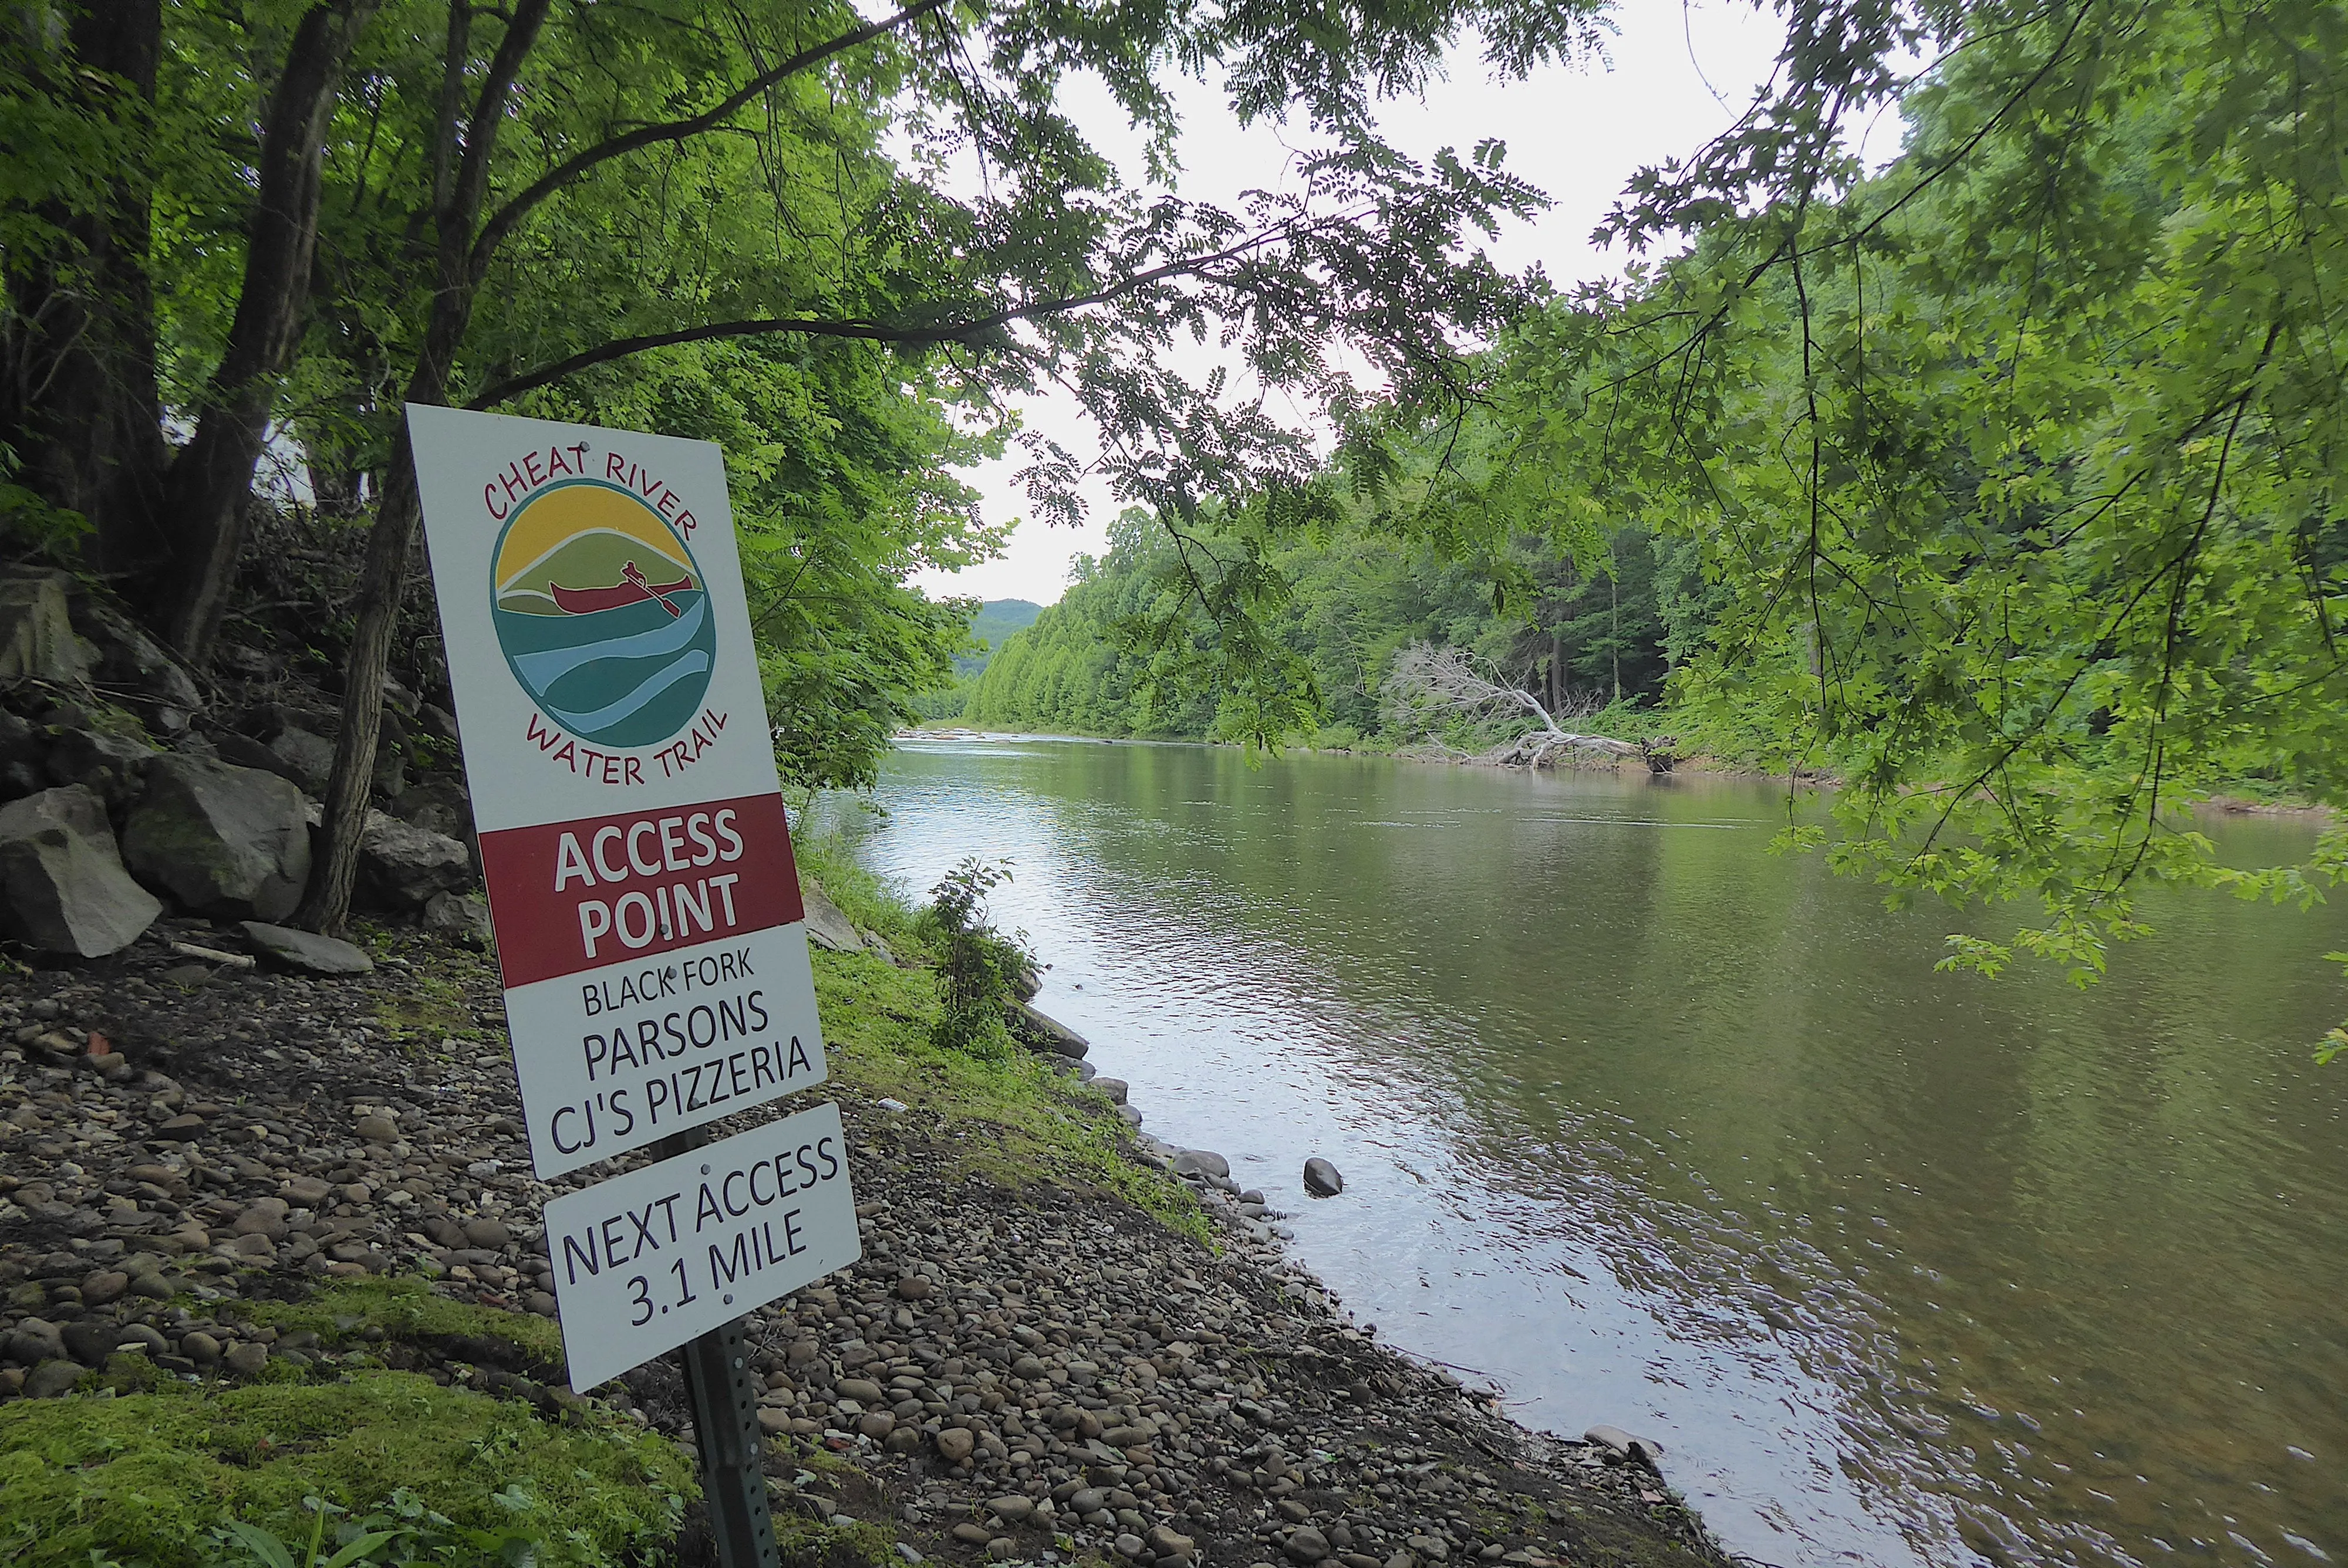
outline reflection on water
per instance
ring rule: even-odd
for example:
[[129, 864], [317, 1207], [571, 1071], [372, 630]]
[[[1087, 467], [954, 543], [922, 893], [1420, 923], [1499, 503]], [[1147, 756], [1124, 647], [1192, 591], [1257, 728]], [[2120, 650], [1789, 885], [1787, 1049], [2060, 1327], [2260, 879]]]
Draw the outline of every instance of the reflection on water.
[[[2043, 973], [1990, 981], [1933, 974], [1949, 914], [1887, 915], [1869, 889], [1765, 849], [1783, 804], [1766, 786], [1689, 778], [1540, 777], [1341, 758], [1288, 757], [1252, 772], [1226, 750], [1071, 743], [986, 743], [910, 747], [885, 772], [882, 819], [859, 818], [868, 863], [919, 891], [965, 854], [1014, 861], [994, 910], [1054, 963], [1042, 1005], [1083, 1030], [1162, 1137], [1226, 1152], [1239, 1178], [1293, 1211], [1299, 1255], [1401, 1346], [1497, 1378], [1523, 1420], [1572, 1434], [1601, 1419], [1657, 1437], [1670, 1477], [1734, 1549], [1774, 1563], [2348, 1561], [2348, 1067], [2313, 1068], [2308, 1046], [2348, 1005], [2318, 954], [2348, 945], [2348, 920], [2192, 897], [2152, 909], [2161, 934], [2118, 954], [2110, 981], [2084, 994]], [[2229, 828], [2223, 846], [2241, 862], [2293, 855], [2307, 829], [2253, 822]], [[1334, 1159], [1349, 1184], [1339, 1200], [1307, 1201], [1299, 1167], [1313, 1153]]]

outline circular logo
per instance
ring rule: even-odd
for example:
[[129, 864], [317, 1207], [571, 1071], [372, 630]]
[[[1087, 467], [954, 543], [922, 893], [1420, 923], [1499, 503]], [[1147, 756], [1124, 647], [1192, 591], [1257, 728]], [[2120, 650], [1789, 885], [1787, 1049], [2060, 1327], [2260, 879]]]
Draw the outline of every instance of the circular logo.
[[579, 739], [613, 748], [654, 745], [682, 732], [698, 713], [715, 666], [716, 635], [704, 580], [685, 541], [661, 515], [627, 490], [583, 478], [541, 490], [510, 516], [492, 557], [493, 620], [499, 643], [514, 676], [550, 718]]

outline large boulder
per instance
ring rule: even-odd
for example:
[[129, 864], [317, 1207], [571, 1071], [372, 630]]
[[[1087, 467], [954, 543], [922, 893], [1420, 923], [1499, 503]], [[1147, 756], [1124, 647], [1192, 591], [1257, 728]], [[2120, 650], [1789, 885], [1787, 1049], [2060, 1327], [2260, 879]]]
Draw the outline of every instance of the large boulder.
[[0, 708], [0, 800], [14, 799], [42, 790], [47, 783], [46, 773], [46, 740], [21, 716]]
[[288, 726], [268, 743], [267, 749], [279, 764], [273, 770], [292, 778], [310, 794], [323, 795], [330, 780], [335, 748], [333, 741], [299, 726]]
[[363, 887], [376, 902], [402, 911], [421, 908], [438, 893], [460, 891], [471, 886], [475, 876], [465, 845], [442, 834], [418, 827], [377, 811], [370, 811], [362, 841], [360, 876]]
[[494, 948], [494, 933], [487, 902], [479, 897], [446, 892], [434, 895], [425, 905], [420, 924], [426, 931], [444, 938], [486, 950]]
[[410, 825], [469, 843], [474, 831], [469, 794], [460, 783], [441, 781], [411, 785], [401, 793], [389, 814]]
[[71, 785], [44, 791], [0, 806], [0, 920], [13, 936], [41, 950], [95, 958], [119, 950], [140, 936], [161, 912], [161, 904], [130, 877], [119, 855], [102, 799], [86, 786]]
[[1037, 1051], [1071, 1059], [1081, 1059], [1088, 1052], [1088, 1041], [1074, 1030], [1022, 1000], [1012, 1005], [1014, 1029]]
[[295, 908], [311, 871], [311, 845], [303, 796], [297, 786], [276, 774], [209, 759], [172, 754], [159, 757], [149, 766], [146, 794], [126, 824], [121, 847], [131, 870], [149, 885], [164, 888], [187, 908], [216, 917], [280, 921]]
[[95, 650], [74, 633], [69, 610], [71, 579], [58, 572], [0, 579], [0, 686], [11, 686], [29, 680], [66, 685], [86, 679], [96, 660]]
[[232, 731], [214, 733], [209, 738], [215, 753], [220, 759], [236, 765], [272, 773], [301, 785], [303, 780], [270, 748], [249, 736]]

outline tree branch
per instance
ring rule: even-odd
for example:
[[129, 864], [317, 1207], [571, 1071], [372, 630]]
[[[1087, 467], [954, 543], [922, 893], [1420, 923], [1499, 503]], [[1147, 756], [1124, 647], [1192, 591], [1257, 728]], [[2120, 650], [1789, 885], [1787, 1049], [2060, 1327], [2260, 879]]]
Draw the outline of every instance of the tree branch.
[[1116, 301], [1157, 282], [1180, 276], [1193, 276], [1286, 238], [1297, 238], [1339, 220], [1334, 217], [1298, 228], [1282, 225], [1255, 234], [1221, 251], [1179, 259], [1125, 277], [1102, 289], [1007, 308], [963, 322], [921, 326], [897, 326], [871, 321], [796, 317], [736, 320], [619, 339], [498, 383], [475, 396], [465, 406], [479, 411], [597, 365], [652, 350], [690, 343], [781, 334], [825, 336], [913, 347], [972, 344], [1015, 322], [1059, 315]]
[[487, 221], [473, 246], [470, 261], [475, 278], [483, 274], [505, 238], [537, 205], [601, 164], [648, 147], [687, 139], [711, 129], [775, 84], [942, 7], [945, 0], [919, 0], [892, 15], [870, 23], [802, 51], [758, 75], [705, 111], [685, 118], [641, 127], [587, 149], [557, 165], [503, 206]]

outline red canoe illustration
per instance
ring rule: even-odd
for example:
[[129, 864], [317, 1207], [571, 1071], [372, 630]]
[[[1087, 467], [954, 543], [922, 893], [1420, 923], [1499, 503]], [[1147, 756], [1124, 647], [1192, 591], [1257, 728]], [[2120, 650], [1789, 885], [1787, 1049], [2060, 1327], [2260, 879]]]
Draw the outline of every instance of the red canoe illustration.
[[614, 609], [657, 599], [673, 618], [683, 614], [678, 607], [669, 602], [668, 596], [695, 588], [690, 575], [673, 583], [658, 584], [650, 583], [632, 559], [623, 567], [623, 582], [613, 586], [572, 589], [550, 581], [548, 589], [560, 609], [569, 614], [582, 614]]

